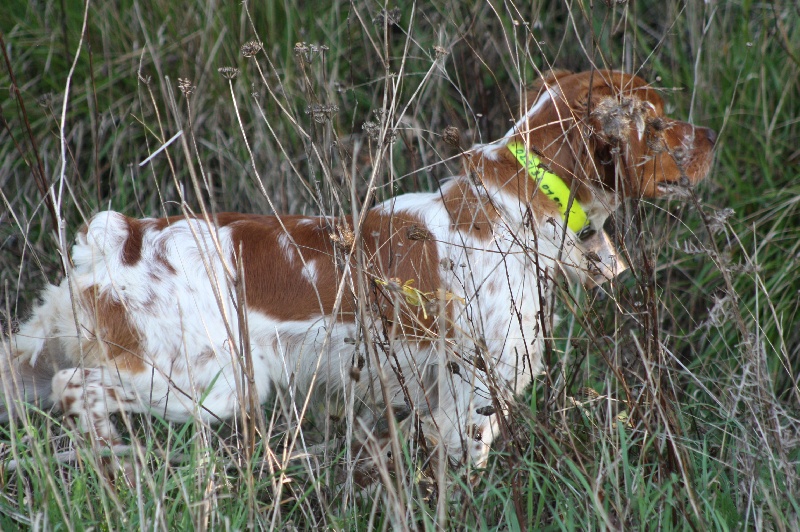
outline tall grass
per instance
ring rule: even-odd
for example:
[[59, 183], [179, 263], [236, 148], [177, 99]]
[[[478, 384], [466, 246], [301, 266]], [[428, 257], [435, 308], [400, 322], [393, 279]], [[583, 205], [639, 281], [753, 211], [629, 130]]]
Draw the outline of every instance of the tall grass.
[[[197, 211], [201, 203], [214, 210], [344, 214], [402, 192], [433, 189], [441, 178], [459, 172], [458, 150], [442, 139], [446, 126], [458, 127], [462, 146], [498, 138], [517, 115], [519, 93], [546, 68], [619, 68], [638, 73], [663, 88], [671, 113], [720, 132], [713, 172], [689, 200], [628, 205], [616, 214], [617, 234], [632, 258], [632, 271], [615, 284], [610, 297], [563, 290], [553, 352], [546, 375], [518, 402], [485, 470], [469, 477], [451, 471], [448, 494], [438, 493], [420, 469], [415, 448], [401, 441], [404, 472], [361, 492], [340, 481], [348, 458], [334, 446], [298, 461], [285, 458], [295, 427], [278, 404], [265, 406], [266, 421], [254, 448], [245, 449], [239, 426], [170, 425], [154, 418], [122, 420], [136, 443], [130, 476], [110, 482], [105, 472], [114, 458], [100, 455], [44, 411], [0, 428], [0, 528], [305, 528], [370, 529], [445, 527], [490, 529], [709, 528], [797, 529], [800, 509], [800, 314], [800, 156], [799, 9], [790, 2], [593, 1], [479, 2], [433, 1], [402, 7], [359, 1], [326, 4], [134, 1], [89, 4], [8, 0], [0, 10], [0, 28], [8, 61], [0, 70], [0, 272], [8, 324], [24, 317], [43, 284], [60, 280], [63, 256], [76, 229], [95, 211], [110, 208], [141, 217]], [[254, 40], [264, 49], [248, 59], [239, 48]], [[181, 129], [182, 139], [139, 165]], [[41, 192], [52, 185], [51, 205]], [[56, 232], [53, 214], [65, 224]]]

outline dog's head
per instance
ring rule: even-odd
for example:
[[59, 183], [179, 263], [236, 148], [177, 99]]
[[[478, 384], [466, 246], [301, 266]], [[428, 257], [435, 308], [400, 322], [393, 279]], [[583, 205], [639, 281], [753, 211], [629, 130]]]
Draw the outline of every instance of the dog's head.
[[534, 151], [539, 153], [554, 172], [569, 182], [578, 178], [577, 199], [589, 199], [591, 192], [600, 190], [615, 193], [618, 198], [633, 197], [651, 197], [680, 194], [704, 178], [710, 169], [716, 136], [714, 131], [665, 116], [662, 96], [641, 77], [615, 71], [592, 71], [577, 73], [554, 71], [545, 75], [529, 93], [524, 104], [528, 111], [507, 136], [526, 143]]

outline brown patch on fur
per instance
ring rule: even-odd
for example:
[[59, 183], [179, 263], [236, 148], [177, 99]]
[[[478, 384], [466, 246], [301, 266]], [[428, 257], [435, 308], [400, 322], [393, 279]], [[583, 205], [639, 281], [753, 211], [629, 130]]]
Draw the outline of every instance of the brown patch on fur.
[[433, 238], [432, 233], [425, 228], [415, 225], [413, 225], [407, 229], [407, 237], [411, 240], [429, 240]]
[[167, 245], [163, 242], [161, 242], [159, 247], [155, 250], [154, 254], [154, 258], [170, 275], [175, 275], [177, 272], [173, 265], [169, 261], [167, 257], [167, 251], [165, 247]]
[[133, 398], [120, 395], [114, 387], [104, 387], [106, 395], [121, 405], [130, 405], [138, 402]]
[[81, 235], [79, 236], [86, 237], [88, 234], [88, 222], [84, 221], [77, 230], [76, 235]]
[[[277, 319], [288, 320], [305, 320], [332, 312], [341, 275], [334, 256], [334, 243], [331, 238], [337, 219], [321, 217], [281, 216], [279, 222], [277, 217], [224, 213], [217, 216], [217, 224], [230, 226], [236, 256], [240, 254], [244, 266], [247, 300], [250, 307]], [[432, 235], [419, 218], [402, 212], [389, 215], [370, 210], [366, 216], [360, 234], [364, 246], [370, 287], [374, 278], [386, 280], [396, 278], [406, 282], [413, 279], [413, 287], [423, 293], [431, 293], [441, 286], [438, 271], [438, 255]], [[338, 319], [354, 320], [355, 307], [353, 295], [345, 294]], [[301, 276], [301, 254], [306, 264], [314, 266], [316, 285]], [[337, 222], [345, 228], [353, 228], [352, 217]], [[424, 318], [420, 308], [413, 313], [431, 325], [432, 317]], [[290, 237], [290, 246], [281, 246], [279, 239]]]
[[[240, 259], [243, 265], [246, 294], [248, 307], [280, 320], [305, 320], [332, 312], [335, 302], [339, 279], [335, 265], [332, 245], [329, 236], [333, 220], [321, 217], [308, 217], [292, 215], [274, 216], [234, 213], [219, 213], [211, 218], [214, 228], [230, 227], [233, 246], [233, 255], [230, 259], [234, 266]], [[151, 230], [162, 231], [173, 224], [187, 220], [184, 215], [147, 221]], [[314, 285], [300, 274], [304, 262], [315, 269], [316, 281]], [[176, 271], [166, 258], [166, 252], [156, 251], [155, 257], [171, 274]], [[348, 301], [343, 301], [340, 319], [352, 312], [352, 304]], [[280, 246], [279, 238], [288, 238], [292, 242], [287, 248]], [[205, 225], [206, 221], [201, 217], [189, 218], [194, 223]]]
[[[361, 233], [368, 262], [373, 264], [376, 269], [375, 273], [387, 278], [400, 278], [403, 282], [414, 278], [416, 288], [424, 292], [434, 291], [440, 284], [437, 268], [439, 261], [437, 247], [432, 235], [420, 218], [405, 212], [396, 212], [389, 215], [373, 210], [368, 213], [361, 229]], [[426, 234], [427, 238], [417, 238], [421, 234]]]
[[[453, 230], [471, 234], [474, 237], [485, 241], [491, 238], [493, 224], [499, 217], [497, 212], [487, 197], [477, 195], [472, 187], [466, 182], [458, 179], [449, 190], [442, 195], [442, 200], [452, 222]], [[473, 166], [470, 171], [479, 170]]]
[[[354, 230], [352, 216], [342, 219], [286, 215], [281, 217], [220, 212], [214, 219], [218, 227], [230, 227], [234, 251], [230, 262], [236, 264], [239, 259], [243, 264], [247, 303], [250, 308], [280, 320], [304, 321], [333, 312], [342, 270], [337, 266], [335, 243], [330, 235]], [[394, 299], [384, 291], [374, 290], [373, 280], [401, 279], [401, 284], [411, 281], [414, 289], [425, 295], [435, 294], [441, 286], [437, 245], [432, 233], [418, 217], [402, 212], [386, 214], [373, 210], [368, 212], [359, 233], [365, 254], [368, 301]], [[404, 334], [414, 330], [413, 324], [431, 327], [436, 319], [422, 305], [408, 306], [403, 317], [403, 324], [410, 327]], [[489, 206], [484, 209], [471, 209], [470, 227], [478, 226], [480, 232], [490, 235], [489, 216], [480, 213], [490, 210]], [[337, 319], [347, 321], [355, 320], [355, 296], [345, 293]], [[186, 218], [179, 216], [145, 221], [148, 230], [161, 230]], [[479, 200], [473, 193], [464, 206], [454, 197], [446, 199], [454, 209], [464, 207], [462, 213], [480, 203], [482, 207], [488, 200]], [[305, 263], [314, 269], [314, 282], [300, 274]], [[349, 252], [349, 245], [337, 252]], [[161, 254], [166, 266], [172, 267]], [[197, 223], [206, 223], [196, 217]]]
[[140, 220], [128, 217], [124, 217], [128, 227], [128, 235], [123, 245], [121, 262], [128, 267], [134, 265], [141, 259], [144, 233], [144, 225]]
[[202, 351], [196, 356], [195, 360], [195, 364], [197, 367], [201, 367], [214, 361], [216, 357], [215, 351], [209, 348]]
[[[421, 219], [406, 212], [397, 212], [390, 215], [373, 210], [368, 213], [361, 230], [366, 255], [367, 273], [373, 278], [368, 281], [376, 280], [385, 281], [399, 280], [399, 285], [407, 284], [424, 299], [441, 287], [437, 244]], [[420, 305], [407, 303], [405, 295], [392, 283], [388, 286], [378, 286], [368, 282], [375, 287], [373, 301], [379, 304], [383, 302], [395, 303], [400, 302], [403, 307], [400, 324], [403, 328], [402, 333], [406, 337], [418, 335], [426, 336], [424, 329], [430, 329], [434, 324], [435, 316], [423, 309], [424, 301]], [[389, 307], [384, 318], [392, 319]], [[424, 233], [430, 238], [420, 239], [416, 237]]]
[[62, 396], [60, 403], [60, 407], [65, 414], [70, 414], [72, 407], [75, 402], [77, 398], [73, 396]]
[[[250, 307], [280, 320], [305, 320], [332, 312], [335, 303], [339, 277], [334, 260], [333, 245], [330, 239], [330, 220], [325, 218], [294, 216], [280, 216], [280, 223], [277, 217], [269, 216], [239, 215], [229, 213], [218, 217], [219, 225], [230, 225], [234, 249], [234, 264], [239, 257], [243, 264], [247, 302]], [[306, 264], [313, 264], [316, 274], [315, 286], [300, 274], [303, 264], [302, 257]], [[279, 239], [285, 233], [291, 240], [288, 251], [280, 246]], [[342, 306], [342, 314], [352, 314], [352, 305], [345, 299]]]
[[127, 311], [122, 303], [114, 300], [110, 294], [106, 292], [99, 293], [93, 286], [83, 292], [83, 298], [88, 312], [94, 316], [95, 327], [94, 334], [94, 341], [86, 343], [87, 357], [95, 357], [100, 360], [113, 361], [119, 369], [134, 373], [138, 373], [146, 370], [141, 351], [140, 333], [128, 319]]

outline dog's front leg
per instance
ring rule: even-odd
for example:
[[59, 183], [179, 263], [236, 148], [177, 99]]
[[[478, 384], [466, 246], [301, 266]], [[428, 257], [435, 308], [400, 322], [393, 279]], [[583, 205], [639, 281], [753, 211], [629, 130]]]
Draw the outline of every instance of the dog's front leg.
[[129, 407], [137, 402], [134, 397], [130, 397], [121, 384], [112, 382], [116, 380], [106, 368], [100, 367], [88, 369], [71, 368], [58, 371], [52, 379], [52, 399], [55, 405], [60, 407], [65, 417], [75, 419], [78, 429], [91, 439], [105, 446], [114, 446], [120, 442], [119, 436], [110, 418], [110, 414], [125, 409], [133, 410]]

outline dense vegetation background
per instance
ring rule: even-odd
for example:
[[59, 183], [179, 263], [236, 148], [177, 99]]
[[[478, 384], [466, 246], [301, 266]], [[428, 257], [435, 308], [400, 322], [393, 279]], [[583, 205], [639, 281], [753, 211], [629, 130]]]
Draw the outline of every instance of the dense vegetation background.
[[[486, 470], [467, 477], [454, 471], [448, 497], [430, 491], [410, 454], [405, 473], [369, 492], [341, 491], [335, 456], [316, 464], [275, 461], [290, 430], [276, 421], [255, 449], [242, 449], [235, 430], [138, 420], [131, 438], [142, 445], [133, 483], [108, 481], [91, 450], [61, 429], [60, 421], [44, 412], [0, 431], [0, 528], [68, 528], [373, 528], [465, 528], [734, 528], [799, 529], [800, 487], [800, 117], [800, 5], [791, 1], [580, 0], [383, 3], [367, 1], [297, 2], [135, 1], [98, 2], [6, 0], [0, 8], [0, 271], [5, 319], [23, 319], [43, 284], [61, 280], [62, 257], [77, 228], [91, 213], [110, 208], [143, 217], [197, 210], [201, 201], [217, 210], [342, 214], [365, 199], [374, 170], [373, 202], [401, 192], [433, 189], [439, 180], [460, 170], [456, 149], [441, 138], [446, 126], [457, 127], [463, 147], [498, 138], [519, 113], [519, 93], [546, 68], [616, 68], [638, 73], [662, 89], [672, 114], [719, 131], [716, 164], [692, 198], [628, 206], [616, 216], [634, 264], [609, 297], [564, 291], [562, 324], [547, 376], [519, 402]], [[180, 130], [188, 143], [176, 142], [142, 166], [142, 162]], [[54, 452], [75, 449], [79, 460], [57, 461]]]

